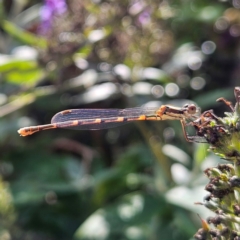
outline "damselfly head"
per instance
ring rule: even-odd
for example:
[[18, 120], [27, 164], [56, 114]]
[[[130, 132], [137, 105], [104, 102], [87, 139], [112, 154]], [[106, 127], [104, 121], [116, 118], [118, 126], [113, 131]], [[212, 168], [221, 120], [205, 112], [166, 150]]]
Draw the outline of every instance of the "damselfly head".
[[197, 116], [199, 116], [201, 111], [199, 107], [198, 107], [194, 104], [185, 104], [183, 107], [187, 113], [187, 114]]
[[234, 89], [234, 93], [237, 103], [239, 103], [240, 101], [240, 87], [235, 87]]
[[197, 107], [193, 104], [191, 104], [187, 106], [188, 113], [191, 114], [195, 114], [197, 110]]

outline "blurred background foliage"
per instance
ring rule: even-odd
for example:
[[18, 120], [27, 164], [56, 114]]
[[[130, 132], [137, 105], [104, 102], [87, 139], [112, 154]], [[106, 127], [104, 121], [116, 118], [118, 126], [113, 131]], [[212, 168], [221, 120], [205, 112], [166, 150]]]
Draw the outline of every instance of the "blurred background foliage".
[[17, 131], [20, 127], [48, 123], [56, 112], [71, 108], [123, 108], [139, 106], [159, 106], [163, 104], [182, 105], [187, 102], [196, 102], [203, 110], [212, 109], [223, 114], [223, 107], [214, 101], [219, 97], [233, 98], [233, 87], [239, 85], [239, 74], [240, 0], [209, 1], [201, 0], [170, 1], [136, 0], [123, 1], [79, 0], [31, 0], [0, 0], [0, 7], [0, 142], [1, 146], [0, 161], [0, 239], [135, 239], [139, 240], [144, 239], [190, 239], [200, 226], [197, 211], [203, 218], [210, 214], [202, 207], [193, 204], [203, 200], [205, 179], [202, 171], [208, 166], [214, 166], [218, 160], [207, 152], [207, 146], [203, 144], [191, 144], [185, 141], [179, 122], [158, 122], [130, 124], [118, 128], [96, 131], [49, 130], [41, 132], [25, 138], [18, 136]]

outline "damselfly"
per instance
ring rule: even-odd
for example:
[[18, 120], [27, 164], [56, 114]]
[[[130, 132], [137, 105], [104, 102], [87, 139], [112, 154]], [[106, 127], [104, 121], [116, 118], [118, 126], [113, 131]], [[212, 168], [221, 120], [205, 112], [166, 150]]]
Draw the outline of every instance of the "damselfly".
[[180, 120], [182, 124], [185, 137], [187, 138], [187, 135], [185, 131], [185, 125], [187, 121], [191, 121], [195, 120], [198, 116], [199, 112], [198, 108], [193, 104], [187, 104], [180, 108], [168, 105], [163, 105], [158, 108], [142, 108], [142, 107], [122, 109], [75, 109], [65, 110], [58, 113], [53, 117], [50, 124], [34, 126], [27, 127], [19, 129], [18, 132], [21, 136], [27, 136], [39, 131], [57, 128], [61, 128], [79, 130], [96, 130], [110, 128], [122, 125], [131, 122], [135, 121], [158, 120], [158, 121], [165, 120]]

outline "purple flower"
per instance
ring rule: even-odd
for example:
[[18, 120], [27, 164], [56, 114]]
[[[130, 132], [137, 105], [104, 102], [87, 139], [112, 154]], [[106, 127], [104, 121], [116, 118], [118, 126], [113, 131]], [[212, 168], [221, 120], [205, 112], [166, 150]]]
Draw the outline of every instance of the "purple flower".
[[41, 9], [40, 16], [41, 14], [41, 22], [40, 33], [44, 34], [45, 33], [51, 29], [52, 23], [54, 16], [58, 16], [62, 14], [67, 11], [67, 6], [65, 0], [45, 0], [45, 2], [42, 8]]
[[140, 13], [138, 17], [138, 22], [142, 25], [144, 26], [145, 25], [149, 23], [151, 19], [151, 13], [149, 9], [146, 9]]

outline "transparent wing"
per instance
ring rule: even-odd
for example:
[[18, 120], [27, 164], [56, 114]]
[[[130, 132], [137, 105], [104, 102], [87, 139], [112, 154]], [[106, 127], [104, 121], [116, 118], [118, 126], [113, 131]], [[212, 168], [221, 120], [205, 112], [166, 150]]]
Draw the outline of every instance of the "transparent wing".
[[[123, 125], [130, 122], [139, 120], [138, 118], [143, 115], [150, 116], [156, 116], [156, 108], [146, 108], [136, 107], [138, 108], [116, 109], [75, 109], [67, 110], [60, 112], [53, 116], [51, 123], [56, 123], [58, 126], [58, 128], [65, 128], [79, 130], [93, 130], [110, 128], [118, 126]], [[67, 127], [65, 123], [61, 125], [60, 123], [74, 121], [76, 120], [78, 121], [78, 125], [71, 126], [70, 123]]]

